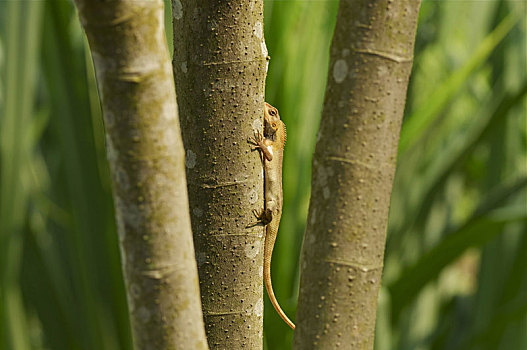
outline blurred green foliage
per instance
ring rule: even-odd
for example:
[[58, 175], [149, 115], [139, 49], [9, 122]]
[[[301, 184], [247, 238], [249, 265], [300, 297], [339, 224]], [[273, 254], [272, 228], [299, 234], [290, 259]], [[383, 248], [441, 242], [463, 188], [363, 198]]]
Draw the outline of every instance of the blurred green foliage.
[[[409, 90], [391, 206], [383, 284], [380, 295], [376, 340], [377, 350], [396, 349], [527, 349], [527, 120], [526, 3], [514, 1], [423, 1], [416, 43], [415, 62]], [[103, 128], [93, 69], [86, 43], [72, 4], [67, 1], [0, 1], [0, 349], [131, 349], [130, 332], [114, 222], [109, 176], [105, 157]], [[324, 96], [329, 50], [338, 1], [265, 1], [265, 33], [271, 58], [267, 83], [267, 101], [279, 108], [288, 130], [284, 170], [284, 216], [273, 260], [273, 280], [278, 298], [289, 315], [294, 316], [298, 284], [298, 261], [309, 201], [310, 165]], [[265, 344], [267, 349], [290, 349], [292, 334], [276, 315], [269, 303], [265, 308]], [[167, 14], [167, 36], [171, 38], [170, 18]]]

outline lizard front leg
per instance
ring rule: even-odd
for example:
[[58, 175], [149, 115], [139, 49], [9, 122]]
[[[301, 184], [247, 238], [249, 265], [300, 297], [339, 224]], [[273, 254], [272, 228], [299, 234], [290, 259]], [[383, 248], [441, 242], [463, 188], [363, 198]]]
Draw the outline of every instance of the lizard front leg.
[[248, 139], [248, 142], [255, 146], [253, 149], [254, 150], [256, 149], [261, 151], [263, 155], [264, 161], [271, 161], [273, 158], [272, 148], [270, 142], [270, 141], [265, 138], [264, 137], [261, 132], [257, 130], [256, 132], [255, 130], [253, 137]]

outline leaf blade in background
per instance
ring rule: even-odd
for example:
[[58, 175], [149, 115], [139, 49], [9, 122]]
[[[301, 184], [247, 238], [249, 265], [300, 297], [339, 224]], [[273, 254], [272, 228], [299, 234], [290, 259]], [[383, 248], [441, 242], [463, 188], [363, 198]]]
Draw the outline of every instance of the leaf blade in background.
[[0, 8], [5, 8], [5, 25], [1, 26], [1, 37], [5, 39], [5, 67], [1, 78], [4, 84], [0, 121], [0, 298], [0, 347], [8, 349], [30, 349], [30, 337], [28, 331], [27, 316], [20, 289], [20, 267], [22, 258], [23, 238], [28, 203], [32, 195], [28, 182], [28, 166], [26, 162], [35, 146], [25, 135], [32, 122], [32, 115], [35, 104], [35, 83], [36, 79], [42, 4], [38, 2], [27, 2], [9, 1], [0, 4]]
[[510, 197], [523, 189], [527, 184], [527, 176], [512, 183], [499, 188], [484, 201], [480, 205], [468, 220], [445, 235], [444, 239], [436, 246], [422, 256], [419, 260], [402, 272], [399, 278], [388, 286], [391, 294], [393, 321], [397, 320], [402, 310], [419, 292], [424, 286], [437, 277], [444, 267], [450, 264], [469, 248], [481, 246], [502, 232], [505, 224], [517, 221], [523, 221], [527, 219], [524, 207], [504, 208], [500, 209]]
[[445, 107], [461, 86], [465, 84], [470, 75], [487, 59], [494, 49], [505, 37], [521, 17], [517, 14], [511, 14], [506, 18], [502, 22], [493, 32], [486, 37], [469, 60], [455, 72], [450, 75], [435, 91], [433, 95], [429, 98], [410, 115], [406, 118], [401, 131], [399, 146], [399, 152], [403, 153], [415, 144], [420, 136], [417, 135], [423, 135], [425, 130], [430, 126], [441, 111]]

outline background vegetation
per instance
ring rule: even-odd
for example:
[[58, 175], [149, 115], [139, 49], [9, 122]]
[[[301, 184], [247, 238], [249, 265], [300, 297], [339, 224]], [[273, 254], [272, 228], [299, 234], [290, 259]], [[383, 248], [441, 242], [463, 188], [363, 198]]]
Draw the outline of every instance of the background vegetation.
[[[510, 1], [423, 1], [416, 43], [414, 71], [411, 78], [391, 210], [383, 285], [380, 297], [376, 349], [527, 349], [527, 121], [526, 2]], [[109, 175], [105, 158], [103, 126], [91, 61], [73, 5], [68, 1], [1, 1], [0, 10], [0, 349], [132, 349], [113, 213]], [[285, 155], [284, 183], [285, 193], [284, 214], [273, 262], [274, 288], [287, 313], [294, 316], [298, 281], [298, 259], [309, 199], [310, 167], [326, 81], [329, 47], [338, 1], [266, 1], [265, 32], [271, 58], [267, 83], [267, 101], [278, 107], [289, 131]], [[288, 349], [293, 335], [266, 303], [265, 334], [267, 349]]]

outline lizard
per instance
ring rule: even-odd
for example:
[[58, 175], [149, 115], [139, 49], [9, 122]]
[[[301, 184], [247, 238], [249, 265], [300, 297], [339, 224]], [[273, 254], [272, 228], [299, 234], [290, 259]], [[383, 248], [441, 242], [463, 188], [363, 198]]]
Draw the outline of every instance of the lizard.
[[287, 316], [280, 306], [277, 300], [273, 290], [271, 278], [271, 262], [272, 254], [277, 235], [282, 212], [283, 201], [282, 180], [283, 152], [286, 139], [286, 132], [285, 125], [281, 120], [277, 109], [266, 102], [264, 103], [264, 123], [263, 134], [259, 131], [255, 131], [253, 139], [250, 140], [263, 155], [264, 178], [264, 196], [265, 202], [264, 209], [260, 212], [252, 210], [257, 219], [257, 223], [265, 224], [264, 253], [264, 283], [270, 300], [273, 306], [279, 315], [291, 329], [295, 330], [295, 325]]

